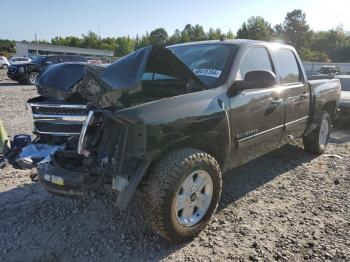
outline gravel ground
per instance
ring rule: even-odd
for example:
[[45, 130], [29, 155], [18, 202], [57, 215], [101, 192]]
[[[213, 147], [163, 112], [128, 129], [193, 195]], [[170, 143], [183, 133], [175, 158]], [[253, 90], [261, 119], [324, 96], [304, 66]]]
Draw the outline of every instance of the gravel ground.
[[[145, 226], [137, 206], [141, 200], [136, 197], [127, 211], [121, 212], [114, 207], [114, 197], [110, 195], [92, 194], [78, 200], [62, 198], [48, 194], [40, 185], [30, 182], [28, 176], [32, 171], [20, 171], [7, 167], [0, 171], [0, 261], [189, 261], [222, 261], [227, 260], [244, 261], [248, 260], [259, 261], [281, 260], [296, 261], [304, 260], [321, 261], [350, 261], [350, 177], [350, 127], [333, 128], [331, 142], [325, 155], [317, 157], [307, 153], [298, 145], [289, 145], [227, 173], [224, 177], [223, 195], [218, 212], [198, 238], [185, 245], [171, 245], [153, 233]], [[24, 101], [36, 94], [34, 87], [18, 85], [8, 80], [2, 70], [0, 74], [0, 118], [4, 121], [8, 134], [29, 133], [31, 129], [31, 121], [25, 110]]]

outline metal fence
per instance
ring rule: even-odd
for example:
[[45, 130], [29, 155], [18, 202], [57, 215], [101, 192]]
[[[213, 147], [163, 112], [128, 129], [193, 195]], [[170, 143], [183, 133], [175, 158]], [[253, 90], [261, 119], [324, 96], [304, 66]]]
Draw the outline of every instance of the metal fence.
[[313, 62], [305, 62], [304, 60], [303, 64], [306, 71], [306, 73], [308, 76], [316, 74], [321, 68], [323, 66], [338, 66], [340, 69], [340, 73], [343, 74], [350, 74], [350, 63], [331, 63]]

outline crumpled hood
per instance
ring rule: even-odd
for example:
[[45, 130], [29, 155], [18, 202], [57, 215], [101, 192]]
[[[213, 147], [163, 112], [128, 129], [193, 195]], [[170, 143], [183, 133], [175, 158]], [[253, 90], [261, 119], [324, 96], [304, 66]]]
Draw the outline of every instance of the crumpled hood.
[[117, 105], [119, 99], [123, 94], [134, 93], [142, 90], [141, 81], [142, 77], [145, 72], [162, 74], [178, 78], [183, 79], [190, 85], [194, 85], [198, 88], [204, 89], [205, 87], [201, 80], [183, 63], [168, 49], [158, 46], [148, 46], [132, 53], [118, 60], [114, 63], [106, 67], [84, 63], [63, 63], [49, 66], [40, 76], [37, 83], [37, 88], [40, 95], [50, 99], [61, 101], [79, 101], [83, 100], [95, 107], [101, 108], [113, 106]]

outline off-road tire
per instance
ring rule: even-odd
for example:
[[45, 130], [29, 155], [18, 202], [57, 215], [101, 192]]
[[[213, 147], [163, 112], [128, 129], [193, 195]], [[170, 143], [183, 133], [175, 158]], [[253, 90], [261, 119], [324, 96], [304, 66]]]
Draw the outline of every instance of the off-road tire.
[[[210, 155], [200, 150], [189, 148], [185, 148], [172, 151], [158, 162], [150, 175], [143, 188], [146, 198], [146, 202], [144, 206], [144, 213], [148, 223], [154, 231], [164, 238], [174, 243], [184, 243], [196, 237], [205, 226], [217, 208], [221, 193], [222, 185], [222, 180], [221, 171], [218, 162]], [[208, 209], [200, 221], [192, 226], [184, 226], [179, 223], [175, 216], [173, 207], [178, 190], [184, 180], [194, 171], [199, 169], [207, 172], [211, 178], [213, 186], [212, 198]]]
[[[323, 111], [322, 114], [318, 127], [316, 129], [306, 136], [303, 139], [304, 148], [308, 151], [314, 154], [320, 155], [320, 154], [324, 153], [325, 150], [327, 146], [329, 140], [331, 127], [331, 118], [328, 112]], [[327, 121], [328, 127], [328, 134], [326, 140], [327, 141], [323, 144], [320, 143], [321, 127], [323, 121]]]

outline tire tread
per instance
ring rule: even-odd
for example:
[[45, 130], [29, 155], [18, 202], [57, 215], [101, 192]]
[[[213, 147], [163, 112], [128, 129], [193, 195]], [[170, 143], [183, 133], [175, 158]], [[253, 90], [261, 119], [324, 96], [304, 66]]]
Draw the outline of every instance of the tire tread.
[[[179, 174], [184, 166], [194, 164], [203, 161], [209, 163], [213, 167], [214, 167], [219, 176], [220, 189], [219, 196], [221, 195], [221, 186], [222, 182], [221, 175], [221, 171], [218, 162], [210, 155], [202, 151], [191, 148], [183, 148], [171, 152], [162, 159], [156, 166], [145, 185], [146, 201], [144, 211], [147, 220], [153, 230], [166, 239], [175, 242], [170, 233], [169, 226], [165, 221], [164, 213], [162, 209], [162, 201], [167, 195], [173, 186]], [[217, 202], [213, 214], [216, 211], [218, 204]]]

